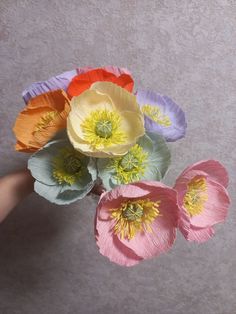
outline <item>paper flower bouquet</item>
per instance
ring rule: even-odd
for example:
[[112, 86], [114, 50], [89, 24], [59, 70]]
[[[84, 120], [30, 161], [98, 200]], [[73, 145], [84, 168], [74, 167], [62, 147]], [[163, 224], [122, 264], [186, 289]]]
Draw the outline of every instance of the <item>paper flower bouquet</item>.
[[225, 220], [229, 203], [229, 199], [227, 191], [228, 177], [226, 170], [218, 161], [211, 160], [201, 161], [186, 168], [177, 179], [173, 188], [161, 183], [170, 165], [171, 155], [167, 143], [183, 138], [186, 131], [185, 115], [181, 108], [170, 98], [151, 91], [139, 90], [133, 92], [134, 82], [129, 70], [110, 66], [102, 68], [79, 68], [54, 77], [47, 81], [34, 83], [22, 93], [26, 106], [16, 119], [14, 130], [17, 139], [16, 150], [32, 153], [28, 161], [28, 168], [35, 180], [34, 189], [39, 195], [56, 204], [69, 204], [85, 197], [88, 193], [102, 191], [95, 215], [95, 238], [101, 254], [118, 264], [126, 266], [134, 265], [145, 259], [152, 258], [170, 249], [176, 239], [176, 230], [179, 229], [188, 241], [204, 242], [214, 235], [214, 225]]

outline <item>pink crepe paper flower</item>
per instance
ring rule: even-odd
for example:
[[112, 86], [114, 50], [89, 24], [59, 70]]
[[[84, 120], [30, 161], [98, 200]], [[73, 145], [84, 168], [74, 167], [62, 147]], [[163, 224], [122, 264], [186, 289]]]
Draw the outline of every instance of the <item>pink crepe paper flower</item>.
[[95, 231], [96, 241], [102, 255], [108, 257], [111, 261], [124, 266], [131, 266], [137, 264], [142, 260], [151, 258], [169, 250], [175, 241], [178, 215], [177, 196], [175, 191], [171, 188], [164, 185], [159, 182], [149, 181], [139, 181], [139, 182], [127, 185], [120, 186], [108, 192], [103, 193], [97, 206], [95, 221]]
[[218, 161], [212, 160], [207, 160], [205, 161], [201, 161], [186, 168], [176, 181], [174, 188], [177, 192], [178, 196], [179, 214], [179, 220], [178, 225], [179, 229], [188, 241], [205, 242], [214, 235], [214, 230], [212, 226], [225, 220], [230, 202], [227, 190], [226, 189], [228, 185], [228, 175], [226, 170]]

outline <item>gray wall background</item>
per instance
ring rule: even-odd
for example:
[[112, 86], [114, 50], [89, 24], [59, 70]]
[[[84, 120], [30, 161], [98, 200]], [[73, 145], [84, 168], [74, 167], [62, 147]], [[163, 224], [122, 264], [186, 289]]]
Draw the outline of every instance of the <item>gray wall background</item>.
[[171, 252], [159, 258], [144, 262], [134, 268], [121, 268], [99, 255], [93, 236], [93, 220], [97, 197], [88, 197], [74, 205], [58, 207], [33, 194], [20, 204], [0, 227], [0, 314], [80, 314], [105, 313], [216, 314], [236, 314], [236, 223], [235, 202], [236, 166], [236, 2], [232, 0], [123, 0], [59, 1], [0, 0], [0, 76], [1, 80], [0, 121], [0, 175], [24, 166], [28, 155], [14, 152], [13, 146], [15, 141], [11, 129], [17, 114], [23, 107], [21, 92], [30, 82], [46, 79], [53, 75], [78, 66], [99, 66], [107, 64], [125, 66], [132, 71], [137, 86], [158, 91], [175, 99], [187, 113], [188, 131], [185, 139], [171, 145], [173, 164], [165, 182], [172, 185], [180, 171], [188, 165], [201, 159], [212, 158], [219, 159], [227, 168], [230, 173], [230, 191], [232, 203], [227, 222], [217, 227], [216, 236], [208, 243], [200, 245], [187, 243], [180, 234]]

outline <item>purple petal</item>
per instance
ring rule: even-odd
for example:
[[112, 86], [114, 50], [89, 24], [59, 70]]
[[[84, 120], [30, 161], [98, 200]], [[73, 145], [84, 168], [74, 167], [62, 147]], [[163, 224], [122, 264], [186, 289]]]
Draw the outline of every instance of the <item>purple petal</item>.
[[32, 98], [38, 95], [51, 91], [55, 90], [60, 89], [66, 90], [69, 84], [73, 77], [77, 75], [77, 71], [76, 70], [72, 70], [63, 73], [54, 77], [53, 77], [46, 81], [42, 81], [33, 83], [27, 88], [23, 91], [22, 96], [26, 104]]
[[160, 134], [168, 141], [175, 141], [185, 136], [187, 124], [185, 119], [185, 115], [182, 109], [170, 98], [166, 96], [161, 95], [151, 91], [137, 91], [136, 98], [137, 96], [137, 101], [141, 107], [146, 104], [153, 106], [157, 106], [161, 110], [162, 114], [168, 116], [171, 121], [171, 126], [165, 126], [161, 125], [154, 121], [152, 119], [145, 115], [145, 127], [147, 131], [151, 132], [155, 132]]

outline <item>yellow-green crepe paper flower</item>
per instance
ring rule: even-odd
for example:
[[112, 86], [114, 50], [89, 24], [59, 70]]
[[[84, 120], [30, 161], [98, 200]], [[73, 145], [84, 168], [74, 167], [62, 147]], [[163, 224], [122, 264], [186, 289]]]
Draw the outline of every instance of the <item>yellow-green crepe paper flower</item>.
[[75, 149], [86, 155], [100, 158], [115, 157], [124, 155], [136, 142], [145, 133], [144, 126], [144, 120], [143, 115], [136, 101], [136, 97], [132, 94], [117, 85], [110, 82], [98, 82], [93, 84], [90, 88], [78, 96], [72, 98], [71, 103], [71, 111], [68, 117], [67, 130], [69, 138]]

